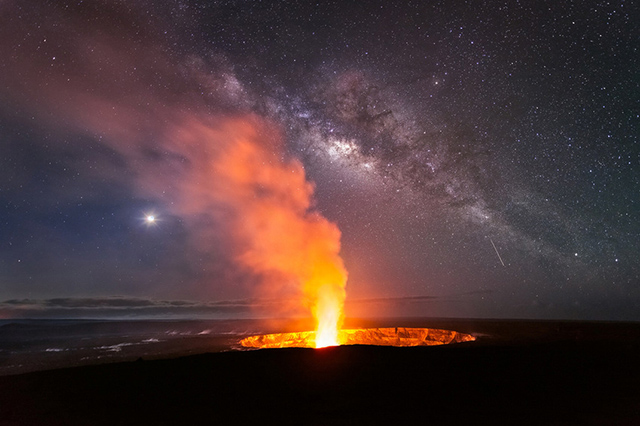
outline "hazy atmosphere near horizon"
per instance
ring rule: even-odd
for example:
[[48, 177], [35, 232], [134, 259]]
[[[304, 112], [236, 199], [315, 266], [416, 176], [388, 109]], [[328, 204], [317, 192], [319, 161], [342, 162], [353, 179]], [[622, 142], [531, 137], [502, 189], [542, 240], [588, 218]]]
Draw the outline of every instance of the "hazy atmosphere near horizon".
[[196, 1], [76, 1], [4, 0], [0, 2], [0, 318], [191, 317], [224, 318], [306, 315], [302, 263], [320, 246], [339, 254], [348, 272], [346, 316], [422, 316], [640, 321], [640, 9], [630, 1]]

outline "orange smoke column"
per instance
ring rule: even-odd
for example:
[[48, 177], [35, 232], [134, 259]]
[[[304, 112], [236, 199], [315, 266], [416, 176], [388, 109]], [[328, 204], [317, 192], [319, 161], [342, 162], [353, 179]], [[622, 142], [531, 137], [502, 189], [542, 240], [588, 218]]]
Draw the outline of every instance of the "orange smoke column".
[[307, 181], [302, 164], [298, 160], [286, 158], [282, 144], [283, 138], [273, 129], [258, 118], [237, 120], [231, 124], [233, 130], [225, 133], [234, 135], [234, 139], [217, 159], [214, 174], [220, 184], [216, 191], [226, 206], [235, 206], [237, 222], [234, 231], [243, 245], [238, 255], [238, 260], [262, 278], [267, 291], [282, 294], [293, 292], [311, 312], [316, 322], [316, 347], [338, 345], [338, 330], [342, 323], [347, 273], [340, 255], [340, 232], [335, 224], [329, 221], [313, 208], [313, 185]]
[[[183, 218], [190, 248], [199, 253], [210, 253], [214, 245], [224, 265], [231, 260], [259, 277], [268, 296], [282, 300], [295, 299], [297, 306], [305, 306], [315, 316], [318, 326], [318, 345], [337, 344], [336, 337], [341, 320], [347, 274], [340, 256], [340, 233], [336, 226], [321, 215], [313, 206], [313, 185], [307, 181], [301, 162], [288, 157], [283, 143], [284, 139], [274, 127], [245, 109], [253, 101], [223, 61], [207, 61], [192, 55], [181, 56], [164, 44], [166, 37], [158, 35], [156, 22], [149, 22], [148, 13], [123, 2], [111, 2], [107, 16], [100, 7], [60, 7], [54, 2], [34, 2], [31, 8], [22, 8], [23, 19], [19, 20], [11, 12], [21, 1], [0, 1], [0, 55], [3, 59], [0, 97], [6, 97], [65, 137], [52, 138], [67, 143], [67, 134], [89, 135], [113, 151], [133, 178], [110, 165], [82, 172], [130, 186], [140, 196], [160, 201], [170, 213]], [[39, 52], [41, 40], [50, 37], [62, 55], [52, 65], [50, 53]], [[43, 15], [49, 17], [40, 28], [30, 28], [21, 22], [40, 22]], [[215, 259], [210, 259], [212, 265], [219, 266]], [[123, 37], [131, 42], [122, 44]]]

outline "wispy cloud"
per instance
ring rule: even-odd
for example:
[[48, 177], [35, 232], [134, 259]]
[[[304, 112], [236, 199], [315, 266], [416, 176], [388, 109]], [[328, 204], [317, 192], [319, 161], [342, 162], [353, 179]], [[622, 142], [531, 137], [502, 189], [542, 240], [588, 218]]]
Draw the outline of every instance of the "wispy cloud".
[[204, 302], [184, 300], [160, 300], [124, 297], [98, 297], [94, 298], [63, 298], [41, 299], [13, 299], [0, 302], [0, 317], [9, 318], [38, 318], [49, 317], [53, 318], [66, 317], [74, 318], [81, 317], [93, 317], [97, 318], [110, 317], [218, 317], [225, 318], [257, 315], [277, 309], [279, 302], [274, 300], [255, 300], [251, 299]]
[[365, 305], [374, 304], [397, 305], [415, 303], [420, 303], [433, 301], [439, 299], [438, 297], [434, 296], [413, 296], [409, 297], [400, 297], [378, 298], [360, 299], [350, 300], [349, 303], [352, 304]]
[[490, 295], [494, 292], [491, 290], [478, 290], [474, 291], [460, 293], [443, 296], [435, 296], [425, 295], [417, 296], [395, 297], [358, 299], [350, 300], [349, 303], [356, 305], [371, 305], [378, 304], [393, 305], [400, 306], [398, 305], [416, 304], [432, 302], [452, 301], [468, 299], [469, 297]]

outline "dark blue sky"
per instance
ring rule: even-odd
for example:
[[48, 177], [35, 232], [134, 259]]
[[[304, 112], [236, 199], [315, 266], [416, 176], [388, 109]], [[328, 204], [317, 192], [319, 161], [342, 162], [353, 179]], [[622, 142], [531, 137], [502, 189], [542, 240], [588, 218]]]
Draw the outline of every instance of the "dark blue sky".
[[[348, 273], [346, 314], [630, 320], [640, 320], [640, 74], [640, 15], [637, 5], [623, 0], [611, 2], [309, 2], [175, 1], [160, 7], [147, 2], [72, 2], [4, 1], [0, 6], [0, 314], [5, 316], [198, 315], [221, 316], [283, 314], [273, 308], [297, 296], [289, 284], [276, 285], [241, 261], [244, 246], [236, 231], [248, 213], [224, 175], [225, 159], [246, 126], [253, 128], [265, 159], [249, 166], [259, 177], [270, 164], [287, 170], [299, 164], [315, 187], [312, 209], [337, 225], [341, 232], [341, 254]], [[147, 213], [158, 217], [155, 225], [144, 223]]]

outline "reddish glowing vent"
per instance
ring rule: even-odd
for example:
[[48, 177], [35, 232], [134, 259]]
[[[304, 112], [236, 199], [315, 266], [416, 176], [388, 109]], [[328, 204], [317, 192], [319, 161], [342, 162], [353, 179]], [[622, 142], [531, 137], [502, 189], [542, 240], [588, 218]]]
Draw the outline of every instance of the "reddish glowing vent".
[[[471, 335], [450, 330], [423, 328], [410, 328], [399, 327], [393, 328], [345, 329], [338, 331], [338, 340], [340, 345], [363, 345], [396, 346], [404, 347], [411, 346], [429, 346], [472, 341], [476, 339]], [[320, 347], [316, 345], [315, 332], [311, 331], [304, 332], [293, 332], [250, 336], [241, 341], [242, 346], [252, 348], [283, 348], [292, 347], [311, 348]]]

